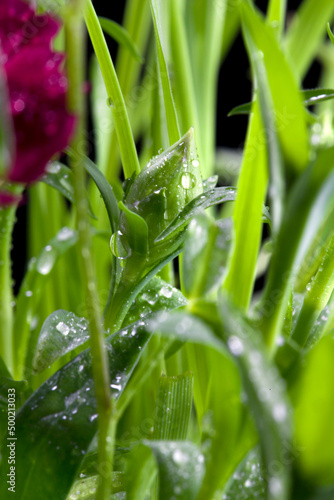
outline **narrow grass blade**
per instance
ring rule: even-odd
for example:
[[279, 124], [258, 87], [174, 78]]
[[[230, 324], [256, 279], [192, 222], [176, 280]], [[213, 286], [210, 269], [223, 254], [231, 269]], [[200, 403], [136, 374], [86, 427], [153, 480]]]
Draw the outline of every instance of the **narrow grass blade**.
[[283, 155], [289, 168], [298, 172], [302, 171], [307, 167], [309, 156], [309, 150], [307, 129], [304, 110], [297, 83], [291, 68], [270, 26], [266, 25], [264, 19], [247, 3], [242, 3], [242, 20], [244, 26], [257, 49], [263, 53], [264, 63], [273, 102], [277, 125], [277, 129]]
[[86, 3], [85, 18], [89, 34], [99, 63], [106, 87], [112, 109], [114, 121], [119, 143], [123, 165], [125, 178], [129, 178], [134, 172], [138, 174], [140, 171], [139, 161], [124, 99], [115, 70], [114, 66], [109, 53], [102, 30], [93, 6], [91, 0]]
[[207, 191], [190, 201], [165, 230], [159, 234], [155, 240], [156, 243], [170, 237], [179, 231], [187, 225], [193, 217], [200, 213], [208, 207], [228, 201], [234, 201], [236, 197], [236, 188], [230, 187], [224, 187], [220, 188], [217, 188]]
[[267, 14], [267, 21], [271, 26], [274, 30], [277, 38], [280, 39], [283, 33], [285, 25], [285, 19], [287, 7], [287, 0], [270, 0], [268, 7]]
[[143, 62], [143, 57], [142, 57], [138, 48], [127, 31], [124, 27], [114, 21], [104, 17], [99, 17], [99, 21], [102, 28], [104, 32], [110, 36], [120, 44], [124, 45], [129, 51], [139, 62]]
[[[317, 160], [303, 173], [289, 196], [280, 231], [277, 237], [275, 248], [272, 258], [266, 288], [259, 307], [260, 316], [259, 323], [267, 344], [273, 351], [276, 347], [276, 341], [281, 331], [287, 306], [289, 300], [291, 287], [306, 255], [315, 238], [326, 241], [329, 235], [323, 231], [330, 231], [331, 224], [323, 225], [324, 221], [334, 219], [334, 199], [333, 195], [334, 183], [333, 162], [334, 149], [330, 148], [319, 152]], [[323, 230], [319, 232], [319, 228]]]
[[262, 211], [267, 189], [268, 176], [267, 153], [264, 140], [265, 134], [263, 127], [258, 102], [254, 106], [254, 110], [249, 127], [242, 165], [237, 188], [237, 196], [233, 215], [234, 229], [234, 240], [227, 272], [223, 287], [227, 291], [238, 306], [246, 310], [248, 309], [255, 279], [256, 268], [262, 233]]
[[192, 404], [192, 397], [193, 375], [187, 372], [186, 374], [177, 376], [168, 376], [162, 375], [159, 381], [158, 393], [157, 394], [156, 408], [153, 439], [158, 440], [185, 441], [187, 436]]
[[326, 23], [333, 20], [334, 12], [334, 3], [330, 0], [320, 0], [315, 2], [314, 0], [304, 0], [297, 12], [287, 32], [285, 39], [285, 46], [292, 62], [295, 72], [301, 81], [304, 77], [318, 51], [319, 45], [326, 31]]
[[160, 0], [150, 0], [152, 14], [156, 39], [159, 69], [165, 105], [169, 140], [171, 145], [177, 142], [180, 138], [180, 134], [176, 112], [168, 70], [167, 62], [163, 44], [163, 36], [161, 32], [160, 5]]

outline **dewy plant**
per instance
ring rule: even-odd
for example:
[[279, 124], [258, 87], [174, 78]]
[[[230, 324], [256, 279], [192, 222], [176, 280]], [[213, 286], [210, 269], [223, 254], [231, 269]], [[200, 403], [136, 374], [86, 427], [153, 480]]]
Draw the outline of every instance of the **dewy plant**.
[[[2, 500], [334, 500], [334, 126], [334, 38], [330, 26], [334, 19], [333, 0], [303, 0], [295, 13], [285, 0], [269, 0], [265, 14], [250, 0], [126, 0], [123, 26], [99, 14], [91, 0], [0, 0], [0, 496]], [[243, 150], [216, 149], [218, 74], [230, 78], [223, 65], [240, 31], [248, 55], [253, 89], [251, 102], [235, 107], [229, 115], [248, 115], [248, 128]], [[26, 270], [22, 281], [12, 282], [18, 265], [17, 246], [23, 241], [13, 236], [16, 217], [26, 211], [27, 245], [22, 252]], [[304, 89], [305, 77], [316, 58], [321, 72], [318, 89]], [[114, 65], [107, 43], [110, 36], [119, 44]]]

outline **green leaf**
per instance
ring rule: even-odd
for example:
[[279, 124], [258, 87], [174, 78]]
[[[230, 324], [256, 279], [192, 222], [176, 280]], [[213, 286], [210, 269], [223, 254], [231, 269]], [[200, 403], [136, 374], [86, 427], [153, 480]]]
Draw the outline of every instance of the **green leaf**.
[[334, 214], [334, 199], [333, 195], [334, 185], [333, 160], [334, 148], [320, 150], [316, 159], [298, 180], [290, 194], [279, 234], [278, 234], [271, 262], [266, 288], [259, 308], [261, 316], [259, 320], [259, 325], [264, 335], [266, 344], [273, 350], [277, 339], [281, 331], [291, 291], [291, 287], [309, 249], [316, 237], [320, 241], [326, 241], [333, 223], [323, 225], [326, 220], [333, 220]]
[[220, 187], [205, 192], [195, 198], [184, 207], [183, 209], [165, 229], [156, 237], [155, 242], [159, 242], [163, 240], [171, 237], [185, 227], [190, 221], [193, 218], [207, 208], [228, 201], [234, 201], [236, 197], [236, 188], [232, 187]]
[[167, 376], [163, 375], [160, 377], [157, 396], [153, 440], [182, 441], [186, 440], [191, 412], [192, 404], [192, 397], [193, 375], [189, 373], [177, 376]]
[[243, 28], [251, 39], [256, 48], [263, 53], [264, 62], [274, 107], [277, 129], [283, 155], [289, 167], [298, 172], [303, 171], [308, 163], [309, 153], [308, 137], [304, 110], [297, 83], [286, 58], [270, 26], [266, 24], [262, 17], [248, 4], [244, 2], [242, 5], [242, 14]]
[[136, 60], [143, 63], [143, 59], [138, 48], [125, 28], [124, 28], [119, 24], [107, 18], [99, 17], [99, 21], [102, 28], [104, 32], [110, 36], [120, 44], [127, 48]]
[[232, 223], [231, 219], [223, 219], [219, 221], [214, 221], [202, 214], [192, 221], [188, 227], [186, 239], [184, 245], [184, 253], [182, 261], [182, 272], [184, 293], [190, 297], [201, 297], [213, 290], [217, 290], [222, 282], [223, 276], [226, 269], [231, 243], [232, 233]]
[[35, 372], [41, 372], [65, 354], [75, 349], [89, 340], [88, 320], [84, 318], [80, 318], [73, 313], [62, 310], [58, 310], [51, 314], [45, 321], [42, 327], [38, 340], [33, 361], [32, 367]]
[[[66, 199], [72, 203], [74, 203], [74, 198], [73, 175], [72, 170], [66, 166], [59, 162], [50, 162], [47, 166], [46, 172], [41, 179], [41, 181], [55, 189], [63, 195]], [[89, 213], [92, 218], [96, 219], [96, 218], [92, 211], [91, 207], [89, 205]]]
[[180, 134], [174, 101], [172, 93], [171, 84], [169, 76], [165, 51], [165, 47], [163, 45], [163, 37], [161, 23], [161, 16], [160, 9], [161, 11], [160, 0], [150, 0], [153, 22], [154, 26], [157, 49], [158, 60], [161, 83], [164, 99], [168, 131], [170, 144], [176, 143], [180, 138]]
[[150, 449], [143, 445], [139, 444], [131, 449], [130, 452], [126, 458], [126, 496], [127, 500], [147, 500], [147, 493], [157, 473], [157, 467], [154, 458]]
[[143, 318], [156, 312], [163, 312], [169, 310], [176, 309], [187, 304], [187, 300], [179, 290], [163, 280], [160, 277], [156, 276], [150, 280], [133, 302], [124, 321], [125, 326]]
[[241, 463], [231, 477], [224, 491], [224, 500], [266, 500], [266, 485], [264, 480], [265, 474], [261, 461], [261, 457], [258, 450], [254, 448]]
[[204, 461], [204, 457], [196, 446], [191, 442], [169, 441], [144, 441], [143, 443], [152, 450], [158, 465], [159, 473], [159, 500], [195, 500], [199, 491], [205, 468]]
[[74, 199], [73, 176], [71, 169], [64, 165], [59, 162], [52, 162], [48, 164], [45, 175], [43, 176], [41, 180], [61, 193], [66, 199], [72, 203], [74, 203]]
[[75, 245], [78, 237], [76, 232], [64, 226], [57, 234], [43, 249], [37, 257], [30, 260], [28, 269], [21, 286], [16, 302], [16, 311], [14, 324], [15, 368], [15, 374], [16, 378], [22, 378], [23, 372], [31, 362], [33, 354], [27, 350], [34, 347], [38, 339], [31, 339], [31, 324], [38, 307], [43, 291], [44, 287], [58, 260], [64, 253]]
[[[22, 500], [45, 500], [46, 496], [50, 500], [61, 500], [66, 498], [80, 465], [97, 430], [97, 411], [92, 374], [91, 355], [90, 350], [86, 350], [46, 381], [26, 402], [16, 416], [16, 432], [17, 440], [20, 444], [16, 450], [16, 477], [21, 479], [16, 483], [16, 496]], [[106, 349], [108, 354], [110, 370], [111, 390], [116, 401], [123, 392], [144, 348], [150, 337], [145, 324], [141, 321], [128, 329], [124, 329], [106, 339]], [[12, 497], [6, 486], [6, 474], [0, 472], [0, 486], [4, 500]], [[5, 471], [7, 466], [6, 440], [2, 445], [2, 454], [1, 471]]]
[[[91, 475], [86, 477], [82, 477], [75, 481], [67, 497], [67, 500], [96, 500], [97, 489], [99, 480], [99, 475]], [[124, 473], [120, 472], [112, 472], [112, 493], [116, 493], [124, 491]]]
[[284, 164], [280, 145], [279, 141], [272, 95], [269, 85], [267, 72], [262, 53], [258, 51], [245, 27], [245, 37], [247, 45], [258, 90], [257, 95], [259, 102], [266, 140], [267, 146], [269, 169], [270, 174], [269, 195], [271, 203], [273, 217], [272, 218], [272, 224], [274, 236], [278, 231], [281, 223], [283, 211], [285, 203], [285, 179]]
[[267, 168], [267, 153], [263, 138], [265, 134], [258, 104], [256, 101], [248, 130], [242, 165], [237, 188], [237, 196], [233, 214], [234, 230], [234, 238], [228, 270], [223, 286], [229, 293], [235, 303], [246, 310], [248, 309], [255, 279], [256, 269], [262, 234], [262, 214], [267, 188], [268, 175]]
[[85, 157], [83, 164], [84, 167], [88, 173], [92, 178], [98, 189], [101, 195], [105, 205], [110, 223], [111, 228], [112, 232], [116, 231], [119, 221], [119, 213], [118, 202], [112, 187], [108, 182], [104, 175], [98, 168], [89, 158]]
[[129, 208], [122, 202], [118, 203], [119, 208], [123, 211], [126, 217], [126, 222], [128, 223], [123, 225], [127, 225], [127, 231], [129, 235], [128, 242], [130, 247], [129, 251], [145, 256], [148, 252], [148, 227], [146, 221], [139, 215], [133, 211], [129, 210]]
[[317, 54], [319, 49], [319, 45], [325, 34], [326, 30], [326, 24], [333, 19], [334, 11], [334, 3], [330, 0], [320, 0], [316, 2], [313, 0], [304, 0], [293, 19], [286, 34], [285, 41], [285, 46], [296, 73], [300, 80], [304, 78], [313, 60]]
[[255, 425], [257, 426], [267, 479], [268, 489], [267, 496], [268, 500], [287, 500], [290, 488], [290, 471], [287, 465], [278, 469], [272, 464], [280, 464], [291, 438], [291, 430], [289, 414], [290, 410], [283, 382], [280, 377], [276, 368], [268, 361], [259, 332], [253, 329], [242, 317], [240, 312], [231, 303], [220, 299], [219, 310], [223, 328], [223, 334], [228, 346], [238, 365], [242, 376], [244, 389], [248, 398], [248, 404], [255, 417]]
[[293, 392], [293, 397], [295, 408], [295, 433], [299, 455], [298, 460], [303, 473], [316, 484], [322, 485], [334, 483], [334, 437], [331, 431], [334, 402], [334, 368], [333, 364], [334, 348], [334, 341], [332, 336], [327, 336], [316, 345], [305, 357], [304, 366]]

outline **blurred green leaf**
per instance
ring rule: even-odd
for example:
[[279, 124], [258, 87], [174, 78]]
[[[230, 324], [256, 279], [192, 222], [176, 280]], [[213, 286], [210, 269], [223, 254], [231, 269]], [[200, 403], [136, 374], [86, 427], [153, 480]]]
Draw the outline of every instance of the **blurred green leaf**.
[[[46, 381], [26, 402], [16, 416], [16, 436], [20, 445], [16, 450], [16, 476], [21, 479], [16, 483], [16, 496], [22, 500], [45, 500], [46, 496], [50, 500], [58, 500], [65, 499], [84, 456], [97, 430], [97, 411], [92, 371], [90, 350], [86, 350]], [[143, 321], [106, 338], [106, 349], [108, 353], [112, 394], [116, 400], [122, 394], [146, 344], [150, 336]], [[12, 497], [6, 486], [6, 474], [2, 473], [6, 468], [7, 460], [6, 446], [8, 441], [3, 441], [2, 446], [0, 485], [4, 500]]]
[[299, 452], [298, 460], [301, 468], [306, 477], [313, 480], [316, 484], [322, 485], [334, 483], [334, 437], [332, 431], [334, 400], [334, 367], [333, 363], [334, 351], [334, 341], [332, 336], [327, 336], [316, 345], [306, 356], [299, 380], [293, 390], [292, 395], [295, 406], [295, 428], [297, 444]]
[[129, 51], [137, 61], [142, 62], [144, 61], [141, 55], [137, 46], [125, 28], [116, 22], [104, 17], [99, 17], [99, 21], [102, 28], [104, 32], [110, 36], [120, 44], [127, 48]]
[[155, 460], [150, 449], [143, 445], [140, 444], [133, 447], [126, 458], [126, 496], [127, 500], [147, 500], [147, 493], [157, 473], [157, 468]]
[[259, 436], [267, 484], [267, 500], [287, 500], [290, 489], [290, 478], [289, 461], [285, 459], [288, 454], [291, 439], [290, 410], [284, 384], [277, 370], [268, 360], [259, 332], [253, 329], [242, 317], [238, 309], [223, 298], [218, 306], [223, 327], [223, 335], [231, 352], [239, 367], [242, 377], [244, 389], [247, 395], [249, 407], [253, 413]]
[[259, 450], [253, 449], [241, 463], [231, 477], [224, 491], [224, 500], [267, 500], [266, 491], [265, 472], [262, 465]]
[[23, 374], [23, 370], [29, 368], [32, 361], [33, 354], [27, 350], [35, 347], [37, 339], [31, 339], [31, 325], [44, 289], [45, 284], [53, 270], [58, 260], [62, 255], [76, 244], [78, 236], [76, 232], [69, 228], [63, 227], [57, 234], [43, 249], [38, 256], [30, 260], [29, 266], [21, 286], [16, 302], [16, 311], [14, 325], [15, 367], [17, 377], [21, 378]]
[[152, 450], [158, 465], [159, 473], [159, 500], [195, 500], [197, 496], [205, 470], [204, 457], [196, 446], [191, 442], [169, 441], [144, 441], [143, 443]]
[[326, 32], [326, 24], [333, 19], [334, 11], [334, 5], [332, 0], [304, 0], [295, 15], [287, 31], [284, 42], [285, 47], [292, 62], [292, 66], [299, 79], [302, 80], [310, 67], [313, 60], [317, 54], [319, 46]]
[[63, 310], [58, 310], [51, 314], [45, 321], [40, 332], [33, 361], [32, 367], [35, 372], [41, 372], [62, 356], [75, 349], [89, 340], [89, 329], [88, 320], [81, 318], [70, 312]]

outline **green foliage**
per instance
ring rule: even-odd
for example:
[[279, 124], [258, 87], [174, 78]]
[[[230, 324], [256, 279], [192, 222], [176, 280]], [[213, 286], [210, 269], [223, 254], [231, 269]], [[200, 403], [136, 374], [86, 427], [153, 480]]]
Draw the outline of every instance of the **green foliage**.
[[[10, 253], [16, 206], [0, 209], [0, 489], [3, 500], [14, 497], [8, 486], [8, 391], [15, 389], [16, 420], [15, 499], [24, 500], [332, 500], [334, 488], [334, 445], [332, 427], [334, 404], [334, 251], [334, 187], [333, 34], [330, 27], [334, 14], [333, 0], [304, 0], [292, 19], [288, 0], [269, 0], [266, 18], [250, 0], [127, 0], [123, 26], [96, 15], [91, 0], [66, 3], [55, 0], [54, 5], [39, 2], [41, 9], [55, 10], [65, 21], [65, 31], [56, 44], [67, 53], [70, 107], [78, 97], [78, 133], [63, 162], [52, 160], [39, 184], [29, 190], [27, 267], [14, 302], [11, 281]], [[224, 64], [240, 27], [251, 66], [252, 101], [233, 109], [229, 116], [250, 115], [245, 143], [239, 150], [215, 149], [215, 130], [218, 75], [228, 80]], [[5, 178], [12, 159], [13, 140], [4, 81], [0, 89], [0, 189], [20, 194], [25, 186], [11, 186]], [[83, 94], [73, 92], [85, 74], [83, 46], [76, 45], [85, 24], [95, 52], [90, 73], [92, 88], [89, 99], [95, 133], [85, 131]], [[317, 55], [322, 74], [318, 89], [305, 89], [300, 85]], [[120, 44], [113, 66], [103, 31]], [[93, 140], [94, 162], [87, 141]]]

